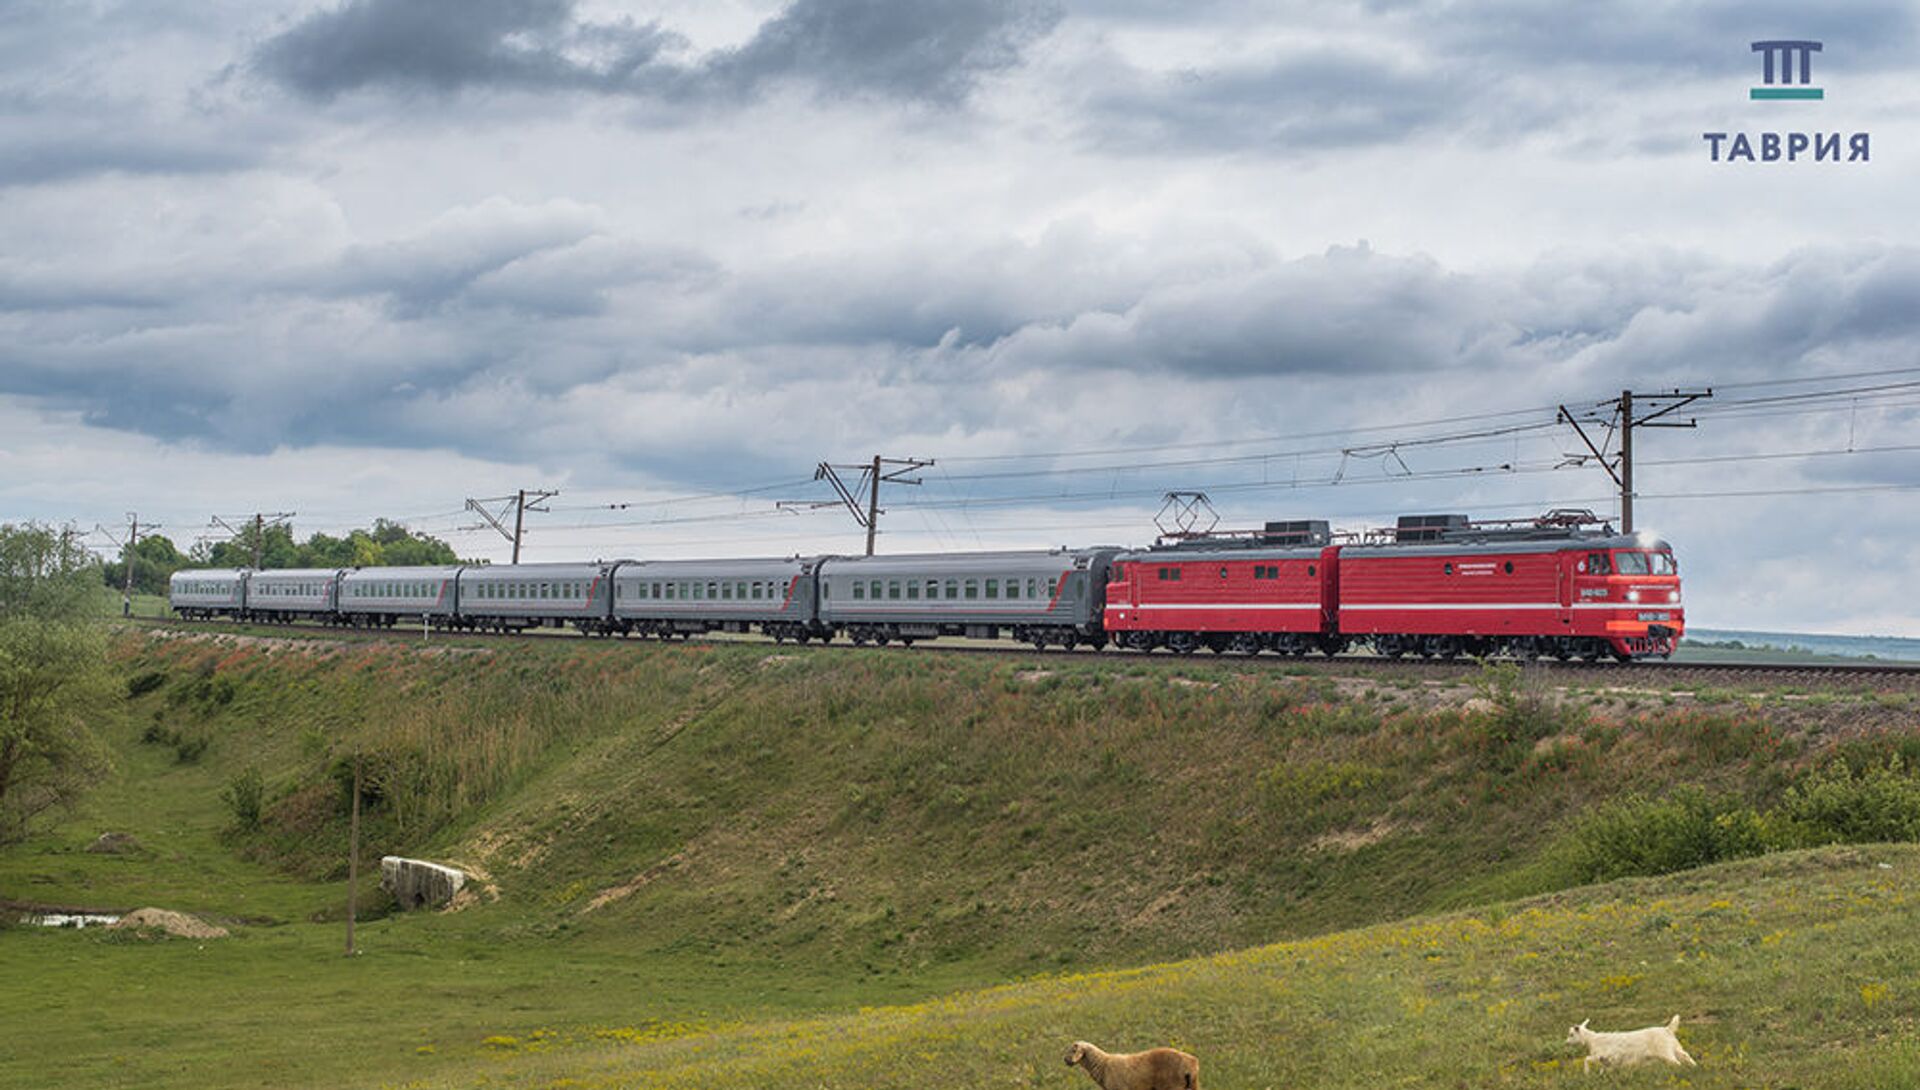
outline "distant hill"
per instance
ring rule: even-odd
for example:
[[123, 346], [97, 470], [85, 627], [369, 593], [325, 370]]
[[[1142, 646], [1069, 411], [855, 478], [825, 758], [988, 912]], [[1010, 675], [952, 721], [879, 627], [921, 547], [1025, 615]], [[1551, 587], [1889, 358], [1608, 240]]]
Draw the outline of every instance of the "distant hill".
[[1840, 636], [1804, 633], [1689, 628], [1677, 658], [1701, 660], [1704, 652], [1717, 656], [1730, 652], [1844, 659], [1869, 659], [1920, 662], [1920, 639], [1882, 636]]

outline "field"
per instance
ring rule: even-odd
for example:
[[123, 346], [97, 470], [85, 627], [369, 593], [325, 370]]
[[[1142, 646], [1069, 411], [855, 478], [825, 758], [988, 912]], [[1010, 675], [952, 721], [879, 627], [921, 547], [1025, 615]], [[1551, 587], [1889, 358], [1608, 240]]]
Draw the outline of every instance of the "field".
[[[169, 638], [126, 633], [114, 651], [131, 689], [121, 720], [101, 725], [119, 764], [78, 815], [34, 841], [0, 851], [0, 896], [25, 904], [124, 909], [150, 904], [202, 913], [233, 926], [233, 939], [141, 941], [94, 930], [2, 929], [0, 1086], [572, 1085], [1082, 1085], [1059, 1055], [1075, 1036], [1119, 1048], [1172, 1042], [1199, 1053], [1212, 1086], [1543, 1085], [1568, 1077], [1567, 1023], [1623, 1028], [1683, 1014], [1694, 1086], [1868, 1086], [1920, 1081], [1912, 1046], [1920, 852], [1901, 844], [1783, 850], [1672, 875], [1587, 884], [1595, 860], [1569, 851], [1569, 832], [1610, 805], [1706, 793], [1715, 823], [1756, 829], [1752, 851], [1823, 842], [1806, 802], [1837, 759], [1903, 810], [1916, 709], [1908, 692], [1631, 692], [1543, 690], [1520, 671], [1493, 671], [1472, 685], [1292, 675], [1198, 661], [1005, 661], [720, 645], [663, 647], [547, 640], [497, 647], [346, 643], [317, 638]], [[367, 881], [357, 958], [344, 957], [346, 803], [354, 758], [368, 781], [367, 862], [388, 851], [460, 862], [483, 876], [470, 903], [453, 913], [395, 914]], [[131, 856], [83, 850], [108, 829], [141, 841]]]

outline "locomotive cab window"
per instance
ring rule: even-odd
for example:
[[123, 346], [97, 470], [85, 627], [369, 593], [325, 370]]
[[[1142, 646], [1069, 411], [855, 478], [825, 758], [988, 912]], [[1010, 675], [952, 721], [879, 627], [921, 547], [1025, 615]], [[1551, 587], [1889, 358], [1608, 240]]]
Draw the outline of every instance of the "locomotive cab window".
[[1633, 551], [1623, 551], [1616, 554], [1617, 569], [1620, 574], [1627, 575], [1645, 575], [1650, 574], [1650, 569], [1647, 554], [1643, 552]]
[[1585, 569], [1588, 575], [1608, 575], [1612, 573], [1612, 566], [1606, 553], [1590, 553], [1587, 558]]

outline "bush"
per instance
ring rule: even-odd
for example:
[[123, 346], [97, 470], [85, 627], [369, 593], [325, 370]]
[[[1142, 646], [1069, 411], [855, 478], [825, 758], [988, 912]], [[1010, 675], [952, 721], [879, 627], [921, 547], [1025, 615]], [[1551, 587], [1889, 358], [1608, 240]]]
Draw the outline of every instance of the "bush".
[[1479, 768], [1502, 774], [1517, 771], [1527, 760], [1539, 740], [1584, 726], [1585, 716], [1576, 709], [1562, 706], [1532, 685], [1524, 684], [1520, 668], [1512, 663], [1485, 663], [1472, 684], [1481, 697], [1493, 705], [1489, 710], [1469, 716], [1466, 740]]
[[1920, 840], [1920, 782], [1897, 754], [1881, 764], [1855, 770], [1838, 760], [1788, 789], [1779, 810], [1786, 846], [1811, 846], [1844, 843]]
[[127, 683], [127, 695], [129, 699], [135, 698], [158, 689], [165, 684], [168, 675], [163, 671], [154, 670], [141, 673], [130, 678]]
[[1610, 802], [1576, 823], [1548, 852], [1575, 884], [1633, 876], [1653, 876], [1763, 853], [1771, 847], [1767, 820], [1751, 807], [1733, 800], [1717, 799], [1694, 787], [1681, 787], [1666, 797], [1651, 799], [1636, 795]]
[[221, 798], [233, 814], [239, 829], [250, 831], [258, 828], [261, 823], [264, 798], [264, 782], [261, 772], [257, 767], [249, 766], [245, 771], [230, 780], [221, 793]]
[[178, 762], [184, 764], [197, 763], [209, 747], [211, 739], [205, 735], [191, 736], [178, 736], [173, 744]]

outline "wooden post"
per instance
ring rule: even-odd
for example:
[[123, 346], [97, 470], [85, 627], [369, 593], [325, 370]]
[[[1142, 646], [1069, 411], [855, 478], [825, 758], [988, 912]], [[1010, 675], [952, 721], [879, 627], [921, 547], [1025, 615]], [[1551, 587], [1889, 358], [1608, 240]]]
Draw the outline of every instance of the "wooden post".
[[359, 854], [360, 804], [362, 782], [360, 757], [357, 751], [354, 758], [353, 794], [351, 811], [350, 836], [348, 914], [346, 936], [346, 954], [350, 956], [357, 954], [354, 931], [357, 912], [357, 862]]

